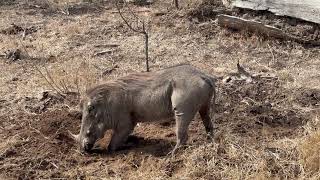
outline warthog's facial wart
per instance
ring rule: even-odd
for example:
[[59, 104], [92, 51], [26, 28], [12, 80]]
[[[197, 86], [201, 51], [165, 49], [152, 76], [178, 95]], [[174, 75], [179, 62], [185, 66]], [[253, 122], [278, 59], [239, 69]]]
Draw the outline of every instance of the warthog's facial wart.
[[82, 142], [82, 146], [84, 151], [89, 152], [92, 148], [94, 144], [91, 143], [88, 138], [84, 138]]

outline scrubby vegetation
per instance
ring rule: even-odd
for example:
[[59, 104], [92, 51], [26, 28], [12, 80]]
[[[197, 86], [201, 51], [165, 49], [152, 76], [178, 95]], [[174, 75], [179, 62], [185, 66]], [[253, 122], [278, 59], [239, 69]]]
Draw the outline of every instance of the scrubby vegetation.
[[[175, 142], [174, 123], [143, 124], [135, 129], [133, 140], [134, 147], [120, 151], [113, 155], [103, 154], [84, 155], [79, 152], [77, 146], [68, 135], [68, 130], [76, 133], [80, 129], [81, 115], [76, 111], [79, 98], [87, 87], [130, 73], [145, 71], [144, 40], [141, 35], [132, 31], [121, 19], [114, 4], [108, 1], [56, 0], [36, 1], [17, 0], [0, 2], [0, 135], [0, 178], [25, 179], [63, 178], [68, 179], [78, 178], [83, 179], [183, 179], [320, 179], [320, 76], [320, 47], [306, 47], [300, 44], [259, 37], [255, 35], [230, 31], [218, 26], [215, 20], [217, 13], [231, 13], [217, 0], [179, 1], [179, 10], [169, 1], [156, 0], [129, 4], [132, 10], [141, 18], [145, 20], [149, 36], [150, 71], [155, 71], [175, 64], [187, 62], [218, 78], [218, 93], [217, 106], [214, 112], [215, 137], [214, 142], [207, 141], [202, 124], [197, 116], [190, 127], [188, 146], [179, 152], [175, 158], [167, 158], [166, 154], [173, 148]], [[288, 19], [274, 16], [265, 12], [258, 13], [240, 10], [232, 10], [233, 15], [249, 17], [272, 23], [279, 23], [287, 30], [303, 36], [313, 35], [316, 39], [320, 38], [315, 32], [320, 27], [298, 21], [296, 26], [287, 25]], [[250, 80], [236, 76], [238, 61], [254, 78]], [[107, 141], [101, 141], [100, 145], [105, 148]]]

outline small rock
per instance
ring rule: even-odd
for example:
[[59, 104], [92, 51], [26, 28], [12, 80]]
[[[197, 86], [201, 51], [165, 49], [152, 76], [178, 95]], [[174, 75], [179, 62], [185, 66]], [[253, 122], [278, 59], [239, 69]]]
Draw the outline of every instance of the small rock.
[[125, 2], [129, 3], [133, 3], [133, 4], [142, 6], [145, 5], [149, 5], [153, 3], [155, 1], [153, 0], [125, 0]]
[[67, 7], [66, 12], [68, 15], [81, 15], [91, 13], [96, 13], [101, 12], [101, 7], [97, 6], [92, 5], [94, 4], [88, 3], [82, 3], [78, 4], [70, 5], [71, 6]]
[[20, 79], [16, 77], [14, 77], [13, 76], [12, 81], [18, 81]]
[[69, 115], [77, 119], [81, 119], [82, 117], [82, 112], [78, 110], [72, 109], [73, 110], [69, 110]]
[[37, 27], [32, 26], [30, 27], [22, 27], [13, 23], [12, 23], [10, 27], [7, 28], [0, 31], [0, 33], [7, 35], [16, 35], [20, 33], [23, 33], [23, 37], [24, 37], [29, 34], [31, 34], [38, 31]]
[[292, 26], [296, 26], [297, 24], [297, 19], [293, 18], [289, 20], [288, 23]]
[[94, 56], [101, 56], [107, 54], [112, 54], [113, 52], [113, 50], [103, 50], [105, 51], [101, 51], [94, 54]]
[[10, 27], [6, 29], [1, 30], [1, 33], [7, 35], [14, 35], [19, 33], [23, 31], [24, 29], [21, 27], [13, 23], [12, 23]]
[[63, 101], [64, 98], [66, 98], [62, 95], [49, 91], [44, 91], [43, 93], [42, 91], [42, 95], [39, 99], [41, 100], [39, 101], [43, 101], [47, 99], [50, 99], [58, 101]]
[[6, 58], [11, 60], [14, 61], [21, 59], [21, 50], [19, 49], [15, 49], [13, 50], [7, 50], [9, 51], [5, 52], [5, 56]]

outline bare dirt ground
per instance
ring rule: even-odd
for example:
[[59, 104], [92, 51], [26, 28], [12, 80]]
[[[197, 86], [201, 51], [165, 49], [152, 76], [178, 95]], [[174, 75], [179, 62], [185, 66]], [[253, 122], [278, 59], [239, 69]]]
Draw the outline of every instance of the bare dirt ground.
[[[172, 149], [175, 143], [174, 123], [143, 124], [135, 129], [134, 135], [130, 139], [134, 145], [115, 154], [81, 154], [76, 143], [68, 136], [68, 129], [76, 134], [80, 130], [81, 114], [77, 113], [77, 104], [82, 93], [90, 86], [133, 72], [144, 71], [144, 42], [142, 36], [133, 32], [124, 24], [112, 3], [100, 1], [86, 2], [75, 0], [51, 1], [39, 1], [16, 0], [0, 2], [0, 161], [0, 179], [174, 179], [320, 179], [320, 173], [320, 51], [320, 47], [308, 47], [292, 42], [285, 42], [227, 30], [218, 26], [215, 20], [217, 14], [215, 10], [225, 10], [220, 1], [183, 1], [179, 10], [174, 9], [170, 1], [155, 1], [150, 4], [130, 4], [131, 8], [141, 17], [145, 19], [150, 37], [150, 62], [152, 71], [180, 63], [188, 62], [206, 72], [218, 77], [218, 92], [217, 107], [212, 114], [214, 118], [215, 130], [214, 142], [207, 141], [203, 125], [197, 115], [190, 128], [188, 146], [179, 152], [173, 160], [165, 155]], [[265, 12], [259, 13], [234, 9], [233, 15], [255, 19], [281, 28], [287, 32], [310, 39], [319, 40], [319, 26], [285, 17], [280, 18]], [[238, 61], [251, 73], [257, 76], [251, 82], [226, 78], [237, 71], [236, 65]], [[57, 96], [56, 90], [63, 92], [64, 97]], [[99, 144], [104, 148], [108, 142], [104, 141]], [[22, 53], [15, 53], [18, 48]], [[52, 86], [59, 86], [53, 90]]]

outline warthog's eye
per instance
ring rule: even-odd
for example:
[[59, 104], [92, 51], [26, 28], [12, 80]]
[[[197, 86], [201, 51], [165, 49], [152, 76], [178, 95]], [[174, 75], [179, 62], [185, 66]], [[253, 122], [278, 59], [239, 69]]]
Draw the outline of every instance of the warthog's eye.
[[88, 111], [89, 113], [93, 111], [94, 110], [94, 106], [90, 105], [88, 107]]

